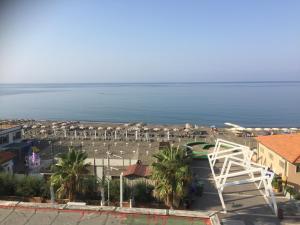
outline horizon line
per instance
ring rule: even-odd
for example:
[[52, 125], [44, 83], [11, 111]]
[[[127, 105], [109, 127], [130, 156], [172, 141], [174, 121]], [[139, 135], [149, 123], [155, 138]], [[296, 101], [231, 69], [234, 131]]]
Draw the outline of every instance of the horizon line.
[[282, 80], [270, 81], [266, 80], [264, 81], [173, 81], [169, 82], [165, 81], [142, 82], [135, 82], [137, 81], [129, 82], [3, 82], [5, 83], [0, 82], [0, 85], [5, 84], [9, 85], [10, 84], [183, 84], [202, 83], [250, 83], [295, 83], [300, 83], [300, 80]]

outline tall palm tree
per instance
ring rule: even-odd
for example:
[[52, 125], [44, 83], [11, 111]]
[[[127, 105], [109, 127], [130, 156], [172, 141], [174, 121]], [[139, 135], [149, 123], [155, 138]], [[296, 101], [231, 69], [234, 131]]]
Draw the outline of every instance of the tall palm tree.
[[73, 149], [69, 149], [71, 150], [67, 153], [61, 155], [61, 157], [56, 165], [53, 167], [54, 173], [51, 177], [51, 183], [54, 187], [58, 187], [57, 192], [59, 198], [67, 194], [70, 202], [75, 200], [75, 194], [78, 190], [80, 185], [79, 185], [84, 174], [88, 173], [87, 166], [88, 168], [89, 164], [85, 162], [87, 155], [86, 153], [81, 151], [77, 151]]
[[189, 163], [190, 157], [187, 155], [185, 150], [181, 148], [173, 149], [175, 148], [168, 148], [162, 150], [158, 153], [153, 156], [157, 159], [152, 165], [152, 173], [151, 177], [155, 184], [154, 191], [154, 197], [164, 201], [166, 205], [172, 208], [179, 205], [179, 201], [186, 195], [188, 186], [191, 180], [191, 174], [188, 163]]

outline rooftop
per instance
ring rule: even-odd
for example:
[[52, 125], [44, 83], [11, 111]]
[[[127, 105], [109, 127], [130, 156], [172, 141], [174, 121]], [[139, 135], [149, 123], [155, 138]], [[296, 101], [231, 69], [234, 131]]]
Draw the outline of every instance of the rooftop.
[[16, 125], [6, 124], [0, 124], [0, 131], [7, 130], [8, 129], [20, 127], [21, 126]]
[[138, 163], [131, 165], [127, 167], [125, 172], [124, 173], [124, 177], [146, 177], [150, 175], [150, 167], [145, 165], [142, 165], [138, 160]]
[[258, 142], [265, 146], [279, 155], [288, 161], [292, 163], [300, 163], [300, 134], [281, 134], [283, 135], [278, 135], [260, 136], [256, 138]]
[[0, 152], [0, 164], [4, 163], [12, 159], [16, 156], [14, 153], [7, 151], [4, 151]]

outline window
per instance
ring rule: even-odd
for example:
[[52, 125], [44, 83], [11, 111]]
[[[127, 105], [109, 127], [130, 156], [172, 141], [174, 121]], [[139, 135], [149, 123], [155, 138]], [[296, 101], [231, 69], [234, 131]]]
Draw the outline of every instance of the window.
[[0, 139], [0, 145], [5, 144], [7, 144], [9, 141], [9, 136], [7, 135], [3, 135], [5, 136], [1, 136]]
[[296, 164], [296, 172], [299, 173], [300, 173], [300, 164]]
[[19, 132], [14, 133], [13, 138], [13, 140], [17, 140], [21, 138], [21, 131], [17, 131]]
[[273, 154], [269, 153], [269, 158], [272, 159], [273, 159]]
[[282, 168], [284, 168], [285, 162], [281, 160], [279, 160], [279, 166]]

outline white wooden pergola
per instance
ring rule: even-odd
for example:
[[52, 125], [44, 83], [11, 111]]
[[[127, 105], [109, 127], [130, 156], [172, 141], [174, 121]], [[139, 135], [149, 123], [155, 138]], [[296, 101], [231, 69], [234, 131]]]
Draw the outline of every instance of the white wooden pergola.
[[[213, 177], [224, 212], [226, 213], [227, 211], [223, 196], [223, 192], [225, 187], [240, 185], [250, 183], [254, 183], [276, 215], [277, 215], [277, 206], [272, 187], [271, 183], [274, 177], [274, 173], [269, 171], [267, 167], [252, 162], [252, 158], [253, 152], [249, 147], [245, 146], [232, 142], [226, 141], [227, 140], [218, 139], [216, 142], [215, 147], [212, 153], [208, 154], [208, 158]], [[217, 175], [216, 171], [216, 165], [217, 159], [221, 164], [221, 170]], [[263, 191], [259, 189], [263, 186]], [[235, 167], [234, 171], [230, 170]]]

